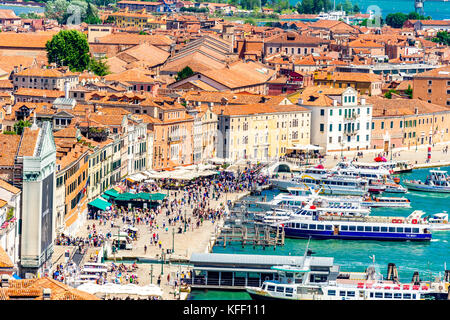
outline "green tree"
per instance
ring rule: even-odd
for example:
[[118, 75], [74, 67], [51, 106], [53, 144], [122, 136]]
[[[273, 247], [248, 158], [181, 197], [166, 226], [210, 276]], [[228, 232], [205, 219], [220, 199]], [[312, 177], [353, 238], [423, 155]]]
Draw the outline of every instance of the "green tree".
[[90, 62], [89, 47], [86, 35], [76, 30], [62, 30], [54, 36], [51, 40], [46, 43], [47, 58], [49, 63], [56, 63], [57, 66], [68, 66], [71, 71], [77, 71], [81, 72], [87, 69]]
[[23, 132], [25, 127], [31, 127], [31, 123], [27, 120], [20, 120], [14, 124], [14, 131], [17, 135], [21, 135]]
[[392, 14], [388, 14], [386, 17], [386, 24], [392, 27], [393, 28], [402, 28], [406, 20], [408, 20], [408, 16], [406, 14], [402, 13], [394, 13]]
[[100, 76], [104, 76], [108, 74], [109, 74], [109, 67], [106, 63], [106, 62], [101, 59], [99, 59], [91, 58], [90, 61], [88, 70], [94, 72], [96, 75]]
[[61, 24], [68, 18], [66, 17], [68, 6], [69, 6], [69, 2], [65, 0], [53, 0], [55, 1], [50, 1], [46, 3], [45, 10], [45, 14], [46, 18], [50, 19], [57, 20], [59, 24]]
[[343, 5], [343, 10], [348, 14], [352, 12], [353, 6], [351, 2], [349, 1], [351, 0], [346, 0]]
[[412, 91], [411, 85], [408, 85], [408, 87], [405, 91], [405, 95], [406, 94], [408, 95], [410, 99], [412, 99], [413, 93], [413, 89]]
[[186, 66], [186, 67], [179, 72], [178, 71], [176, 78], [175, 76], [176, 81], [179, 81], [187, 78], [193, 75], [194, 73], [192, 69], [188, 66]]
[[355, 4], [353, 7], [353, 12], [356, 13], [360, 13], [360, 11], [361, 11], [359, 6], [357, 5], [359, 4]]
[[391, 89], [385, 93], [384, 96], [389, 99], [393, 98], [392, 97], [393, 92], [394, 94], [398, 94], [398, 92], [393, 89]]
[[439, 31], [438, 33], [437, 31], [436, 37], [435, 37], [430, 40], [436, 43], [442, 43], [446, 45], [450, 45], [450, 33], [447, 31]]
[[248, 18], [244, 20], [244, 24], [249, 24], [255, 26], [256, 26], [256, 22], [255, 20], [251, 18]]
[[92, 4], [88, 1], [87, 2], [86, 16], [83, 20], [85, 23], [90, 24], [101, 24], [102, 22], [100, 18], [98, 16], [97, 8]]

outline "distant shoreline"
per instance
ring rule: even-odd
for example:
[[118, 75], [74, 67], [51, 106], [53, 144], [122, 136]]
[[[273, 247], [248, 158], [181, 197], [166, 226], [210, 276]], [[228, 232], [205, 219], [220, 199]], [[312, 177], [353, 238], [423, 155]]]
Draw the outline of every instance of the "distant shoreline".
[[31, 2], [25, 2], [7, 1], [0, 1], [0, 5], [5, 5], [23, 7], [45, 7], [45, 3]]

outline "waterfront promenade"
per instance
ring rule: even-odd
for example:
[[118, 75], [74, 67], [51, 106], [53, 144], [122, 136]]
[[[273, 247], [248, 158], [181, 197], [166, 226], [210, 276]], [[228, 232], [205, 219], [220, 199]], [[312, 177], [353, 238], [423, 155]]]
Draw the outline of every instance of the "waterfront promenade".
[[[157, 278], [161, 278], [161, 288], [163, 292], [163, 299], [178, 299], [174, 294], [173, 281], [177, 274], [186, 273], [190, 270], [187, 264], [193, 252], [208, 252], [211, 245], [211, 239], [223, 223], [223, 218], [214, 221], [206, 219], [198, 228], [193, 222], [185, 229], [184, 222], [179, 221], [173, 226], [167, 226], [167, 215], [160, 214], [155, 217], [155, 226], [152, 230], [144, 223], [136, 224], [138, 238], [133, 242], [133, 250], [121, 250], [110, 255], [106, 262], [109, 266], [116, 260], [115, 265], [123, 264], [129, 266], [137, 259], [150, 261], [148, 263], [138, 264], [138, 269], [132, 273], [138, 276], [138, 285], [157, 284]], [[85, 224], [75, 236], [86, 238], [95, 224], [97, 232], [104, 234], [111, 231], [113, 240], [119, 227], [121, 231], [125, 225], [120, 218], [112, 219], [115, 227], [111, 228], [111, 221], [107, 221], [105, 225], [99, 225], [99, 220], [87, 220]], [[229, 201], [233, 202], [247, 195], [247, 191], [236, 193], [222, 193], [218, 200], [209, 199], [210, 209], [217, 209]], [[100, 249], [99, 247], [90, 247], [85, 255], [83, 263], [89, 261], [90, 257], [96, 255]], [[185, 206], [185, 212], [183, 209], [183, 216], [194, 221], [192, 206]], [[151, 238], [153, 233], [157, 233], [161, 242], [161, 250], [158, 243], [151, 245]], [[175, 198], [175, 191], [162, 190], [160, 192], [169, 194], [169, 202]], [[160, 262], [162, 252], [166, 253], [168, 248], [174, 252], [170, 254], [165, 254], [164, 259], [166, 263], [162, 266]], [[182, 293], [180, 299], [185, 299], [187, 295]], [[67, 248], [69, 247], [56, 246], [60, 248]], [[173, 261], [180, 262], [174, 265]], [[167, 277], [170, 273], [170, 282]], [[162, 227], [165, 221], [166, 227]], [[181, 227], [182, 233], [178, 233]]]
[[[446, 146], [450, 146], [450, 143], [439, 143], [432, 146], [431, 157], [430, 161], [427, 163], [428, 145], [420, 146], [416, 147], [412, 145], [410, 148], [394, 149], [392, 156], [392, 161], [407, 160], [416, 168], [447, 166], [450, 166], [450, 156], [448, 153], [444, 153], [443, 150]], [[360, 162], [374, 162], [374, 158], [383, 152], [379, 150], [370, 150], [366, 151], [363, 151], [363, 157], [356, 157], [357, 151], [344, 151], [342, 154], [349, 161], [355, 158]], [[341, 152], [334, 152], [326, 155], [323, 164], [325, 168], [333, 168], [340, 160], [341, 162]], [[391, 159], [391, 153], [385, 156], [389, 162]]]

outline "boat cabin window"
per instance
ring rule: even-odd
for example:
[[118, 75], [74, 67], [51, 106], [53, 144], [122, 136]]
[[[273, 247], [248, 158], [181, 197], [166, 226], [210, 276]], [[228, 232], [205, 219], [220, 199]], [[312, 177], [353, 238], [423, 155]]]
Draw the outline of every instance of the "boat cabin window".
[[271, 285], [268, 285], [267, 290], [268, 291], [275, 291], [275, 286]]
[[405, 233], [411, 233], [412, 229], [410, 228], [405, 228]]
[[396, 228], [398, 233], [403, 233], [404, 229], [405, 228], [399, 227], [397, 228]]
[[263, 284], [262, 289], [265, 290], [267, 289], [267, 284]]
[[310, 224], [309, 227], [310, 230], [315, 230], [316, 229], [316, 225], [314, 224]]
[[285, 288], [286, 296], [292, 296], [293, 292], [293, 288], [291, 287], [287, 287]]
[[298, 229], [300, 228], [300, 223], [295, 223], [295, 228]]
[[370, 292], [370, 297], [373, 298], [374, 297], [374, 293], [372, 292]]
[[381, 292], [375, 292], [375, 298], [383, 298], [383, 293]]
[[393, 233], [394, 231], [395, 233], [395, 228], [393, 227], [389, 227], [389, 232]]
[[357, 231], [364, 231], [364, 227], [362, 226], [357, 226]]
[[332, 230], [332, 225], [326, 225], [325, 228], [327, 230]]
[[410, 293], [407, 293], [403, 294], [403, 299], [411, 299], [411, 294]]
[[306, 224], [301, 224], [301, 228], [303, 229], [307, 229], [308, 227], [308, 225]]
[[402, 295], [401, 293], [394, 293], [394, 299], [401, 299]]
[[336, 291], [334, 290], [328, 290], [328, 295], [331, 296], [335, 296], [336, 295]]
[[419, 233], [419, 228], [413, 228], [413, 233]]
[[366, 232], [371, 232], [372, 231], [372, 227], [371, 226], [367, 226], [364, 228]]
[[276, 292], [284, 293], [284, 288], [286, 287], [281, 286], [277, 286], [276, 288]]
[[380, 227], [376, 226], [373, 227], [373, 232], [379, 232], [380, 231]]
[[346, 294], [346, 292], [344, 291], [340, 291], [339, 294], [341, 296], [345, 296]]
[[356, 226], [349, 226], [349, 231], [355, 231], [356, 230]]
[[324, 230], [324, 227], [326, 226], [322, 225], [317, 225], [317, 230]]
[[341, 227], [341, 231], [347, 231], [348, 230], [348, 226], [346, 225], [342, 225]]
[[386, 292], [385, 291], [384, 298], [389, 299], [393, 298], [392, 297], [392, 293]]
[[388, 228], [386, 227], [381, 227], [381, 232], [387, 232]]
[[348, 297], [355, 297], [355, 291], [348, 291], [347, 294]]

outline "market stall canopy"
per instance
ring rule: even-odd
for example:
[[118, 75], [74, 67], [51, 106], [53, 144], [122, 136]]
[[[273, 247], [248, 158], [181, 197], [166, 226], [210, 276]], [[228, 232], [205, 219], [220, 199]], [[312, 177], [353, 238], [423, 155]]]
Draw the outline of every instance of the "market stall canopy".
[[102, 285], [97, 284], [93, 283], [85, 283], [77, 287], [77, 289], [83, 291], [96, 295], [105, 295], [109, 294], [116, 295], [132, 295], [152, 297], [154, 296], [162, 298], [162, 290], [157, 286], [152, 284], [145, 286], [140, 286], [133, 284], [129, 284], [123, 285], [119, 284], [109, 283]]
[[135, 193], [137, 194], [129, 193], [125, 193], [118, 195], [118, 197], [114, 200], [119, 201], [126, 201], [139, 200], [156, 201], [160, 201], [164, 200], [167, 196], [166, 194], [160, 193], [156, 193], [152, 194], [144, 192], [140, 192], [142, 193]]
[[108, 189], [110, 190], [106, 190], [104, 193], [109, 196], [115, 197], [120, 193], [117, 190], [113, 189]]
[[127, 177], [127, 181], [128, 180], [132, 182], [140, 182], [148, 178], [147, 176], [141, 173], [135, 173], [137, 174], [133, 174]]
[[313, 145], [307, 144], [309, 145], [301, 145], [297, 144], [292, 147], [288, 147], [287, 149], [292, 150], [309, 151], [314, 151], [323, 149], [323, 147]]
[[108, 209], [107, 208], [112, 206], [112, 204], [103, 199], [99, 197], [92, 201], [88, 203], [90, 205], [104, 211]]

